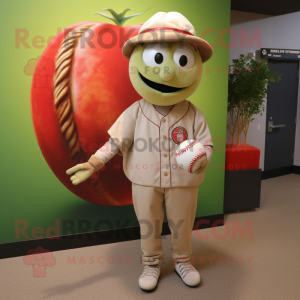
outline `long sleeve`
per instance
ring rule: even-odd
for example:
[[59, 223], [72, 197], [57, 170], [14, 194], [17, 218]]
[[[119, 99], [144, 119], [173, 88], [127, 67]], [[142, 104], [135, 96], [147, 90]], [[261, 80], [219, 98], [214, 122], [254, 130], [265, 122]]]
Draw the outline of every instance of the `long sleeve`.
[[196, 139], [200, 141], [200, 143], [204, 146], [206, 153], [207, 157], [207, 161], [208, 165], [211, 160], [213, 152], [213, 148], [214, 148], [210, 131], [207, 123], [205, 118], [203, 114], [199, 109], [194, 106], [192, 107], [194, 108], [196, 115], [195, 114], [194, 134]]
[[119, 152], [119, 149], [112, 138], [110, 138], [108, 142], [98, 150], [97, 151], [94, 155], [105, 163], [106, 163], [114, 156]]
[[123, 154], [127, 152], [131, 146], [134, 140], [135, 129], [136, 123], [136, 117], [138, 112], [139, 106], [138, 101], [137, 101], [124, 111], [108, 131], [108, 133], [114, 141], [115, 143], [118, 147], [120, 151], [121, 152], [118, 153]]
[[204, 147], [206, 151], [207, 159], [207, 163], [208, 165], [210, 161], [211, 161], [213, 149], [212, 146], [204, 146]]

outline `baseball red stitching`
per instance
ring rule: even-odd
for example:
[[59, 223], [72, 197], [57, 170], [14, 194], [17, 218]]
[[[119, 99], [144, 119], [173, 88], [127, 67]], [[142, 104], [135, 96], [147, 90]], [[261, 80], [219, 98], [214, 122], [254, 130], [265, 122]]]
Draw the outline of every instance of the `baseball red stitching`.
[[205, 154], [207, 153], [203, 152], [198, 154], [191, 160], [191, 161], [188, 167], [188, 172], [193, 173], [193, 168], [199, 159], [207, 155]]
[[189, 148], [191, 148], [196, 144], [200, 142], [197, 140], [195, 140], [195, 141], [190, 144], [189, 144], [182, 149], [177, 152], [175, 152], [175, 157], [177, 157], [181, 155], [189, 150], [191, 149]]

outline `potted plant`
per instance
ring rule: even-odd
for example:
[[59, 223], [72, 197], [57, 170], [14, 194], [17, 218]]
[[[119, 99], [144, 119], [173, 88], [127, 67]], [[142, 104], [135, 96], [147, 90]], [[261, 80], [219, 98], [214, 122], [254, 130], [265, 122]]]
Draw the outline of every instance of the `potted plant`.
[[[232, 136], [232, 143], [227, 145], [226, 150], [226, 168], [231, 170], [236, 169], [250, 169], [259, 167], [259, 157], [260, 153], [259, 149], [247, 144], [247, 138], [250, 123], [254, 120], [254, 115], [262, 114], [264, 110], [264, 99], [267, 95], [269, 83], [280, 81], [281, 74], [277, 72], [271, 72], [267, 61], [256, 61], [251, 58], [249, 61], [242, 53], [238, 59], [233, 59], [233, 64], [229, 66], [228, 101], [229, 122], [228, 126]], [[245, 137], [243, 141], [240, 139], [243, 132]], [[249, 157], [253, 160], [248, 162]], [[241, 160], [242, 157], [245, 161]]]
[[[256, 61], [252, 59], [248, 60], [242, 53], [239, 58], [233, 60], [233, 64], [229, 66], [228, 104], [229, 122], [228, 126], [232, 136], [232, 143], [226, 145], [225, 178], [224, 205], [224, 213], [228, 212], [258, 208], [260, 204], [261, 174], [261, 169], [259, 169], [260, 151], [258, 148], [251, 146], [247, 144], [247, 137], [250, 124], [254, 119], [254, 115], [262, 114], [264, 110], [264, 99], [267, 95], [268, 87], [270, 82], [279, 82], [281, 74], [276, 72], [271, 72], [267, 61]], [[240, 138], [243, 132], [245, 136], [244, 141]]]

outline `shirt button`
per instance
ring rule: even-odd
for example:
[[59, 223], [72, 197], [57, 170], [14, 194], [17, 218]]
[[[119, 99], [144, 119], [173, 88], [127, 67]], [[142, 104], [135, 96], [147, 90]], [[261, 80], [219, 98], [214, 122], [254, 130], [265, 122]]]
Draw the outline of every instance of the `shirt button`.
[[163, 138], [164, 139], [168, 138], [164, 135]]
[[164, 173], [165, 176], [168, 176], [168, 173]]
[[162, 119], [162, 122], [165, 123], [167, 121], [164, 119]]
[[164, 154], [164, 157], [167, 157], [167, 154]]

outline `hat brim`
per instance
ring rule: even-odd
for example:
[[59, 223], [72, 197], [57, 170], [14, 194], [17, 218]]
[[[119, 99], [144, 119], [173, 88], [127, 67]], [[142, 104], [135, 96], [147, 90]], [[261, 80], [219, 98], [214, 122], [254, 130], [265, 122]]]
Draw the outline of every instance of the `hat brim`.
[[147, 32], [143, 34], [140, 34], [131, 38], [127, 40], [122, 49], [122, 54], [128, 59], [129, 59], [136, 45], [140, 43], [159, 42], [183, 42], [195, 45], [199, 51], [202, 59], [203, 63], [209, 60], [213, 53], [212, 47], [203, 39], [195, 36], [180, 33], [171, 31], [150, 31], [152, 32]]

